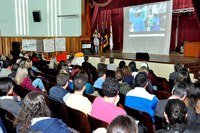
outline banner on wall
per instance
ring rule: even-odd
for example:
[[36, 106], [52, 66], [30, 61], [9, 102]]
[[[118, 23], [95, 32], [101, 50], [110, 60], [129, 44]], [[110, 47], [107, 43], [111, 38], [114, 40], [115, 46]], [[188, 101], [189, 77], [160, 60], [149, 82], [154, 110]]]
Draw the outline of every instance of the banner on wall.
[[54, 39], [43, 39], [43, 44], [44, 52], [55, 52], [54, 43]]
[[22, 42], [22, 50], [25, 51], [37, 51], [37, 40], [31, 39], [23, 39]]
[[66, 51], [66, 42], [65, 38], [55, 38], [55, 51]]

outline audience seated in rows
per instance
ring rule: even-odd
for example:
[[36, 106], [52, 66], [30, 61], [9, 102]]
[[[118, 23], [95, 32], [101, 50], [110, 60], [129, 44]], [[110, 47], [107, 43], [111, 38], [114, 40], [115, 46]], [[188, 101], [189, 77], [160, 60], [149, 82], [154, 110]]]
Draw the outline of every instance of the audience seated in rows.
[[126, 94], [125, 101], [125, 106], [138, 110], [143, 111], [149, 114], [152, 118], [153, 122], [154, 122], [154, 118], [155, 110], [158, 100], [155, 95], [151, 94], [146, 91], [146, 89], [148, 85], [148, 77], [146, 73], [144, 72], [140, 72], [136, 75], [135, 82], [135, 88], [130, 91]]
[[92, 116], [96, 118], [106, 122], [109, 123], [115, 118], [120, 115], [123, 115], [127, 113], [121, 108], [116, 106], [119, 101], [120, 98], [118, 94], [119, 92], [119, 85], [118, 81], [114, 78], [110, 77], [108, 77], [105, 81], [102, 86], [102, 91], [104, 95], [104, 97], [97, 97], [94, 101], [92, 105], [91, 117]]
[[[22, 66], [20, 66], [17, 71], [15, 79], [15, 83], [18, 85], [20, 85], [26, 89], [30, 90], [41, 91], [45, 91], [45, 89], [44, 84], [43, 84], [41, 79], [40, 78], [36, 78], [33, 82], [31, 80], [28, 76], [28, 72], [27, 68], [26, 68]], [[39, 88], [36, 88], [37, 87]]]
[[13, 80], [14, 80], [17, 72], [18, 67], [19, 69], [19, 64], [17, 63], [13, 64], [12, 67], [11, 71], [13, 71], [7, 76], [9, 77]]
[[107, 65], [105, 63], [106, 58], [103, 56], [100, 57], [100, 61], [97, 65], [97, 69], [101, 71], [102, 70], [106, 71], [107, 69]]
[[177, 62], [176, 64], [175, 62], [174, 68], [174, 72], [170, 73], [169, 78], [169, 79], [172, 83], [172, 85], [175, 81], [176, 80], [180, 77], [179, 76], [180, 72], [183, 67], [181, 63]]
[[73, 81], [74, 89], [74, 93], [73, 93], [69, 95], [68, 94], [63, 97], [63, 99], [66, 105], [72, 108], [80, 111], [85, 113], [86, 114], [90, 114], [91, 110], [91, 103], [88, 99], [87, 97], [83, 96], [83, 94], [86, 88], [86, 86], [85, 86], [87, 81], [82, 74], [78, 74], [74, 77]]
[[102, 85], [106, 78], [106, 71], [103, 70], [99, 70], [98, 73], [98, 77], [99, 77], [94, 83], [93, 87], [95, 88], [102, 89]]
[[0, 77], [7, 77], [11, 72], [11, 62], [6, 62], [6, 56], [2, 55], [1, 54], [0, 63]]
[[63, 98], [65, 95], [69, 93], [66, 89], [67, 89], [68, 85], [69, 78], [69, 74], [67, 73], [59, 73], [56, 78], [57, 85], [53, 87], [49, 90], [49, 98], [50, 98], [57, 101], [61, 103], [64, 103]]
[[13, 82], [11, 78], [6, 77], [2, 77], [1, 79], [0, 77], [0, 108], [4, 109], [10, 112], [14, 115], [17, 116], [18, 112], [19, 114], [20, 106], [20, 99], [21, 101], [20, 97], [14, 96], [12, 96], [13, 92]]
[[84, 62], [82, 63], [82, 67], [83, 69], [88, 71], [89, 74], [92, 74], [93, 78], [95, 75], [93, 74], [95, 74], [97, 70], [96, 67], [93, 66], [89, 61], [89, 56], [85, 55], [87, 56], [84, 56]]
[[21, 109], [18, 116], [17, 117], [15, 123], [14, 123], [17, 128], [17, 132], [21, 132], [28, 131], [32, 132], [33, 131], [39, 131], [43, 133], [57, 133], [55, 132], [64, 133], [71, 133], [66, 124], [60, 120], [56, 118], [51, 118], [50, 116], [51, 114], [49, 109], [47, 105], [46, 104], [45, 99], [41, 92], [37, 92], [33, 91], [28, 94], [27, 95], [23, 101]]
[[115, 77], [118, 81], [120, 86], [120, 88], [119, 92], [123, 95], [125, 96], [127, 93], [128, 92], [132, 89], [130, 85], [126, 82], [123, 82], [124, 76], [124, 74], [122, 70], [120, 69], [115, 72]]
[[35, 66], [33, 69], [32, 62], [30, 59], [27, 59], [25, 62], [24, 66], [28, 69], [28, 74], [31, 80], [33, 80], [37, 78], [36, 70], [37, 72], [38, 70]]
[[114, 58], [112, 57], [110, 57], [109, 62], [111, 64], [107, 64], [107, 70], [117, 71], [115, 70], [117, 70], [117, 66], [114, 64]]
[[[185, 101], [187, 94], [188, 96], [189, 91], [189, 87], [187, 83], [183, 81], [181, 81], [177, 82], [174, 86], [172, 92], [172, 96], [168, 98], [170, 99], [161, 100], [157, 103], [156, 109], [155, 111], [155, 115], [161, 118], [164, 118], [164, 115], [165, 107], [168, 101], [171, 99], [178, 99], [182, 101]], [[194, 120], [195, 120], [196, 114], [194, 110], [194, 109], [189, 107], [187, 111], [188, 115], [188, 119], [187, 123], [188, 125], [186, 126], [191, 126]]]

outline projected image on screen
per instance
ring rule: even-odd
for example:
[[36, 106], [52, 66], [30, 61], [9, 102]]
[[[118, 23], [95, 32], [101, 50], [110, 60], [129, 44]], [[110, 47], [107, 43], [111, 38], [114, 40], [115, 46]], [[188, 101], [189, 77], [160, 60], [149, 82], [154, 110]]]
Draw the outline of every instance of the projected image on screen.
[[161, 3], [157, 3], [145, 5], [135, 6], [129, 9], [129, 20], [130, 24], [129, 28], [129, 32], [140, 32], [157, 31], [165, 31], [166, 13], [167, 4], [164, 2], [159, 2]]

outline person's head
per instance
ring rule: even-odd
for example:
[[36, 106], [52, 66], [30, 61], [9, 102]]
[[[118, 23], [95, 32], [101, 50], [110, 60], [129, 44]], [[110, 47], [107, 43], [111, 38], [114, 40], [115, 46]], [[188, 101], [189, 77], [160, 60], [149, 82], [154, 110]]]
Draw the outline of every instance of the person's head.
[[25, 62], [25, 67], [28, 68], [32, 68], [33, 63], [32, 62], [30, 59], [27, 59]]
[[73, 67], [71, 73], [71, 79], [73, 79], [76, 74], [77, 76], [77, 73], [81, 70], [80, 66], [77, 66], [77, 65]]
[[149, 69], [148, 63], [147, 62], [143, 62], [141, 65], [141, 67], [147, 67], [145, 68]]
[[100, 58], [100, 62], [103, 63], [105, 63], [105, 58], [106, 60], [105, 56], [101, 56]]
[[127, 115], [121, 115], [117, 117], [109, 124], [109, 125], [107, 129], [107, 133], [138, 133], [138, 127], [134, 119], [131, 117]]
[[188, 83], [189, 85], [191, 82], [191, 78], [190, 77], [189, 70], [186, 68], [184, 67], [180, 70], [179, 79]]
[[122, 70], [120, 69], [116, 71], [115, 74], [115, 78], [119, 81], [123, 81], [124, 77], [124, 74]]
[[141, 87], [146, 88], [148, 84], [148, 75], [144, 72], [140, 72], [136, 75], [135, 80], [135, 86], [137, 87]]
[[105, 95], [103, 96], [109, 97], [113, 97], [117, 96], [120, 88], [118, 81], [114, 78], [113, 77], [110, 77], [106, 78], [107, 79], [103, 82], [102, 87], [102, 93]]
[[87, 73], [83, 70], [82, 70], [80, 71], [79, 71], [77, 75], [79, 75], [87, 81], [88, 81], [89, 77]]
[[99, 70], [98, 73], [98, 77], [101, 78], [105, 79], [106, 77], [106, 71], [102, 70]]
[[28, 76], [28, 72], [27, 68], [26, 68], [22, 66], [20, 66], [17, 70], [15, 78], [15, 81], [17, 85], [20, 85], [24, 78]]
[[172, 95], [178, 96], [180, 99], [181, 100], [183, 101], [188, 93], [189, 89], [189, 87], [187, 83], [183, 81], [180, 81], [176, 82], [176, 83], [173, 88], [172, 91]]
[[69, 72], [69, 68], [67, 64], [65, 63], [64, 63], [61, 68], [62, 69], [66, 71], [67, 72]]
[[84, 76], [82, 74], [79, 74], [75, 75], [75, 76], [73, 80], [74, 88], [75, 91], [80, 91], [84, 92], [84, 91], [86, 87], [85, 86], [87, 82], [87, 79], [84, 79]]
[[184, 127], [183, 125], [183, 127], [179, 125], [185, 124], [187, 115], [187, 108], [183, 101], [181, 101], [178, 99], [170, 99], [166, 105], [165, 109], [165, 113], [164, 113], [167, 123], [169, 123], [169, 127], [172, 128], [179, 128], [175, 130], [177, 130], [182, 131], [183, 129], [182, 128], [186, 129]]
[[180, 62], [176, 62], [178, 63], [175, 63], [174, 68], [176, 72], [180, 72], [182, 68], [182, 64]]
[[13, 71], [17, 71], [18, 67], [19, 69], [19, 65], [20, 64], [16, 63], [12, 65], [12, 69]]
[[84, 60], [86, 63], [89, 59], [89, 56], [85, 55], [87, 56], [84, 56]]
[[119, 68], [122, 69], [126, 64], [126, 62], [124, 61], [120, 61], [119, 64]]
[[148, 67], [142, 66], [139, 68], [139, 72], [144, 72], [148, 74], [149, 72], [147, 68]]
[[197, 105], [198, 101], [200, 101], [200, 83], [195, 83], [191, 85], [190, 88], [188, 96], [189, 100], [189, 106], [193, 108], [195, 108]]
[[114, 58], [112, 57], [110, 57], [109, 62], [111, 64], [115, 63], [114, 62]]
[[132, 72], [130, 67], [128, 66], [124, 66], [122, 69], [125, 77], [126, 76], [132, 75]]
[[23, 56], [25, 59], [29, 59], [29, 53], [27, 52], [25, 52]]
[[22, 104], [21, 109], [16, 119], [15, 124], [17, 126], [18, 126], [20, 131], [24, 131], [28, 129], [31, 125], [31, 121], [33, 118], [46, 117], [50, 117], [50, 111], [45, 101], [45, 99], [42, 93], [41, 92], [31, 91], [33, 92], [28, 93], [24, 99]]
[[13, 93], [13, 82], [11, 78], [7, 77], [4, 77], [0, 78], [0, 96], [5, 96]]
[[68, 73], [59, 73], [56, 78], [57, 85], [59, 85], [65, 88], [65, 90], [68, 85], [69, 78], [70, 78]]
[[129, 64], [130, 69], [131, 67], [132, 72], [137, 71], [136, 63], [133, 61], [132, 60]]

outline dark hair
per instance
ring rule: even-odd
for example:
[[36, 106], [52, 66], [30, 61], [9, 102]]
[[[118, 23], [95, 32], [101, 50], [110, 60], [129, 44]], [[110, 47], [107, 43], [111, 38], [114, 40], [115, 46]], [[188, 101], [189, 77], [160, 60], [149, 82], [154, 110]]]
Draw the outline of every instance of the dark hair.
[[124, 78], [124, 74], [122, 70], [120, 69], [115, 72], [115, 77], [118, 81], [122, 81]]
[[75, 75], [75, 76], [73, 80], [74, 88], [74, 90], [79, 91], [81, 91], [86, 84], [87, 83], [87, 79], [84, 79], [84, 76], [82, 74], [79, 74]]
[[199, 99], [200, 101], [200, 83], [195, 83], [191, 85], [188, 96], [189, 100], [189, 106], [193, 108], [195, 107], [198, 101]]
[[130, 69], [131, 67], [132, 72], [137, 71], [139, 70], [136, 68], [136, 63], [133, 61], [132, 60], [129, 64]]
[[102, 70], [99, 70], [98, 73], [98, 77], [103, 77], [104, 75], [105, 73], [106, 75], [106, 71]]
[[182, 68], [182, 64], [178, 62], [176, 63], [175, 63], [174, 67], [175, 71], [179, 72], [179, 70], [180, 72]]
[[110, 64], [114, 63], [114, 58], [112, 57], [111, 56], [109, 60]]
[[85, 55], [87, 56], [84, 56], [84, 61], [88, 61], [89, 57], [90, 56]]
[[64, 63], [61, 68], [62, 69], [63, 69], [67, 72], [69, 72], [69, 68], [67, 64], [65, 63]]
[[68, 73], [61, 73], [57, 75], [56, 80], [57, 84], [61, 86], [65, 86], [66, 84], [69, 80], [69, 78], [70, 78]]
[[187, 112], [187, 108], [185, 104], [183, 103], [185, 102], [183, 102], [178, 99], [170, 99], [166, 105], [165, 110], [165, 112], [168, 118], [169, 122], [169, 127], [174, 129], [178, 131], [183, 131], [185, 130], [186, 116]]
[[120, 88], [118, 81], [114, 78], [113, 77], [110, 77], [106, 78], [107, 79], [103, 82], [102, 87], [102, 91], [104, 95], [105, 96], [109, 97], [113, 97], [117, 96], [118, 93]]
[[25, 131], [29, 128], [31, 124], [31, 120], [34, 118], [43, 117], [50, 117], [50, 111], [47, 105], [46, 104], [45, 99], [42, 93], [41, 92], [33, 91], [29, 93], [28, 93], [24, 99], [22, 104], [21, 109], [17, 117], [15, 123], [14, 121], [14, 125], [19, 127], [19, 131]]
[[126, 65], [125, 61], [120, 61], [119, 64], [119, 68], [121, 69]]
[[13, 64], [12, 69], [13, 71], [17, 71], [17, 69], [18, 69], [20, 65], [18, 63], [14, 63], [16, 64]]
[[139, 72], [136, 76], [135, 81], [135, 86], [138, 87], [144, 87], [148, 81], [148, 77], [147, 73], [143, 72]]
[[178, 83], [177, 81], [173, 88], [172, 93], [174, 95], [178, 96], [179, 98], [183, 98], [184, 96], [188, 94], [189, 88], [188, 84], [186, 82], [182, 81], [178, 81]]
[[7, 77], [3, 77], [1, 78], [0, 79], [0, 96], [6, 96], [10, 90], [10, 88], [11, 90], [13, 86], [13, 82], [11, 78]]
[[81, 70], [81, 67], [77, 65], [76, 65], [72, 68], [71, 73], [71, 79], [74, 79], [74, 76], [78, 74], [77, 73]]
[[127, 115], [121, 115], [117, 117], [109, 124], [109, 125], [107, 129], [107, 133], [138, 133], [138, 127], [134, 119], [131, 117]]
[[87, 82], [89, 77], [88, 75], [84, 70], [80, 70], [82, 71], [79, 71], [77, 75], [82, 76], [80, 77], [84, 78]]

